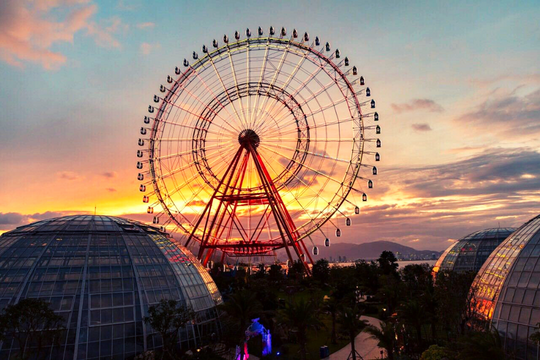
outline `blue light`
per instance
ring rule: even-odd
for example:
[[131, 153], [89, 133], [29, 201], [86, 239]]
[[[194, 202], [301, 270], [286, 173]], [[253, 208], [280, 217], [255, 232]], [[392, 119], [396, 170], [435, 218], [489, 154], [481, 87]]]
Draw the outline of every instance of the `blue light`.
[[279, 351], [275, 354], [278, 356], [280, 356], [280, 352]]

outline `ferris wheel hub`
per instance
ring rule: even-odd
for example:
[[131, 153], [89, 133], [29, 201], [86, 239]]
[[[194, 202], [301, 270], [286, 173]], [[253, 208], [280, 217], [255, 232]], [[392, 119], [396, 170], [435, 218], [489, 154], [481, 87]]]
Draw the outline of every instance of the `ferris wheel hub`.
[[259, 146], [260, 142], [260, 138], [256, 132], [254, 130], [250, 129], [246, 129], [241, 131], [238, 137], [238, 141], [243, 148], [247, 148], [249, 146], [256, 148]]

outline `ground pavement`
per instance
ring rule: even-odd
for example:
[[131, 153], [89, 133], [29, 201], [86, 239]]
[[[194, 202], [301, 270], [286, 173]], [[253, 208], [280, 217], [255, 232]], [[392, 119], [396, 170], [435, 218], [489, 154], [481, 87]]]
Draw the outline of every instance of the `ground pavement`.
[[[361, 355], [364, 360], [380, 359], [381, 355], [380, 354], [381, 349], [377, 345], [377, 340], [370, 339], [368, 333], [361, 332], [355, 339], [355, 345], [357, 352]], [[347, 360], [351, 350], [350, 343], [341, 349], [331, 354], [330, 357], [323, 359], [326, 360]], [[380, 326], [380, 321], [375, 318], [364, 316], [361, 318], [365, 320], [371, 325]]]

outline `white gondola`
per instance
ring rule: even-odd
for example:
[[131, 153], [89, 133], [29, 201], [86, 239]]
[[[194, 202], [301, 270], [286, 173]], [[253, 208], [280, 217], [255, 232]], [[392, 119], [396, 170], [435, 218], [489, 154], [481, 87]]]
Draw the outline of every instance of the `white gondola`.
[[197, 60], [198, 58], [198, 54], [194, 51], [193, 50], [192, 56], [194, 60]]
[[218, 47], [218, 43], [216, 39], [214, 39], [212, 44], [214, 48], [217, 48]]
[[147, 129], [143, 127], [141, 127], [140, 131], [141, 135], [146, 135], [147, 133]]
[[336, 59], [339, 59], [340, 57], [340, 53], [339, 49], [336, 49], [335, 54]]
[[251, 37], [251, 32], [249, 28], [247, 28], [246, 31], [246, 37], [249, 38]]
[[138, 158], [142, 158], [144, 155], [143, 151], [141, 150], [137, 150], [137, 156]]
[[371, 188], [369, 189], [373, 188], [373, 184], [372, 180], [368, 180], [368, 188]]
[[184, 59], [183, 64], [185, 67], [189, 66], [189, 63], [187, 59]]
[[240, 35], [238, 31], [235, 31], [235, 39], [238, 40], [240, 39]]
[[146, 190], [146, 186], [143, 184], [141, 184], [139, 188], [140, 192], [145, 192]]
[[206, 54], [207, 52], [208, 54], [208, 49], [204, 44], [202, 47], [202, 52]]
[[[180, 75], [181, 73], [181, 69], [179, 67], [175, 67], [175, 73], [176, 75]], [[172, 82], [172, 78], [171, 77], [171, 81], [168, 82]]]
[[136, 165], [137, 169], [142, 169], [143, 167], [143, 163], [141, 162], [137, 162], [137, 167]]
[[331, 49], [331, 47], [329, 42], [326, 42], [325, 47], [325, 49], [328, 53]]
[[371, 108], [375, 108], [375, 101], [373, 100], [371, 100]]
[[370, 87], [366, 88], [366, 97], [369, 97], [371, 95], [370, 92], [370, 88], [368, 88]]
[[261, 36], [263, 35], [263, 31], [261, 27], [259, 27], [258, 30], [258, 35]]
[[159, 224], [159, 218], [158, 216], [154, 216], [153, 220], [153, 224]]
[[349, 66], [349, 60], [347, 56], [344, 60], [344, 64], [345, 66]]
[[282, 27], [281, 32], [282, 33], [280, 33], [282, 37], [285, 37], [286, 35], [286, 28], [284, 27]]
[[160, 92], [164, 93], [166, 90], [165, 86], [161, 85], [160, 86]]
[[376, 143], [376, 147], [379, 148], [380, 148], [382, 144], [380, 139], [377, 139]]
[[[358, 74], [357, 69], [356, 65], [355, 67], [354, 65], [352, 71], [354, 76], [356, 76]], [[362, 86], [362, 81], [361, 84]]]
[[139, 147], [140, 146], [144, 146], [145, 142], [144, 143], [144, 139], [139, 139], [138, 142]]
[[375, 161], [380, 161], [380, 155], [381, 154], [377, 153], [375, 155]]
[[381, 129], [380, 126], [377, 125], [376, 128], [376, 134], [380, 134], [381, 133]]
[[367, 194], [365, 193], [363, 193], [362, 198], [362, 199], [364, 202], [368, 200]]
[[374, 121], [378, 121], [379, 120], [379, 116], [377, 112], [375, 112], [374, 115]]
[[319, 253], [318, 247], [316, 246], [315, 245], [312, 249], [312, 251], [313, 255], [317, 256]]
[[307, 42], [309, 41], [309, 35], [306, 31], [304, 35], [304, 41]]
[[357, 214], [360, 214], [360, 208], [357, 206], [356, 206], [354, 211], [356, 215]]
[[315, 40], [315, 44], [316, 46], [320, 46], [320, 41], [319, 37], [316, 37]]
[[145, 180], [144, 179], [144, 174], [140, 173], [138, 173], [137, 178], [139, 181]]
[[293, 29], [293, 38], [297, 38], [298, 37], [298, 33], [296, 29]]
[[363, 76], [361, 76], [360, 79], [360, 84], [361, 86], [365, 85], [365, 81]]
[[149, 201], [149, 197], [145, 195], [144, 197], [143, 195], [143, 203], [148, 203]]
[[336, 235], [336, 237], [340, 237], [341, 235], [341, 230], [338, 228], [337, 228], [335, 233]]
[[373, 175], [377, 175], [377, 168], [375, 167], [373, 167], [372, 172]]
[[227, 35], [224, 35], [223, 38], [224, 43], [228, 43], [229, 41], [229, 39]]
[[348, 218], [346, 220], [346, 226], [351, 226], [351, 220], [352, 219]]
[[149, 206], [147, 209], [147, 213], [150, 214], [152, 214], [154, 209], [152, 209], [154, 208]]
[[153, 99], [155, 103], [159, 103], [160, 99], [159, 96], [156, 95], [155, 94]]
[[150, 105], [149, 105], [148, 109], [149, 113], [153, 113], [154, 111], [154, 107]]
[[270, 35], [274, 35], [275, 34], [275, 30], [273, 26], [271, 26], [269, 30]]
[[[167, 77], [167, 82], [170, 83], [174, 82], [173, 81], [173, 78], [170, 76]], [[177, 67], [176, 69], [178, 69]]]

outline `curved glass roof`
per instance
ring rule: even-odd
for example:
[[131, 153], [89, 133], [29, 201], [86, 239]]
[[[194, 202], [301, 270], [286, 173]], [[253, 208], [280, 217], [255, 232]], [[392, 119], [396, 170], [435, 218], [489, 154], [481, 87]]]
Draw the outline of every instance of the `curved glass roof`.
[[[0, 309], [24, 298], [40, 298], [49, 302], [56, 313], [64, 316], [67, 335], [61, 345], [47, 348], [50, 359], [73, 359], [126, 358], [161, 346], [161, 339], [143, 320], [149, 307], [164, 299], [175, 299], [192, 307], [197, 312], [197, 320], [181, 331], [180, 341], [182, 346], [196, 346], [208, 335], [219, 331], [215, 305], [221, 303], [221, 296], [209, 274], [192, 254], [159, 229], [137, 222], [110, 216], [83, 216], [62, 217], [36, 222], [3, 234], [0, 238]], [[0, 349], [0, 359], [8, 359], [15, 356], [15, 343], [4, 341]]]
[[515, 230], [515, 228], [491, 228], [472, 233], [462, 238], [455, 243], [449, 246], [445, 252], [441, 256], [432, 270], [436, 273], [441, 270], [450, 270], [458, 272], [479, 271], [481, 267], [495, 248]]
[[540, 215], [524, 224], [498, 246], [481, 268], [472, 285], [472, 289], [475, 293], [475, 305], [477, 314], [486, 319], [491, 320], [492, 327], [498, 330], [504, 342], [505, 349], [509, 352], [515, 353], [518, 359], [536, 359], [538, 348], [528, 339], [540, 319]]

